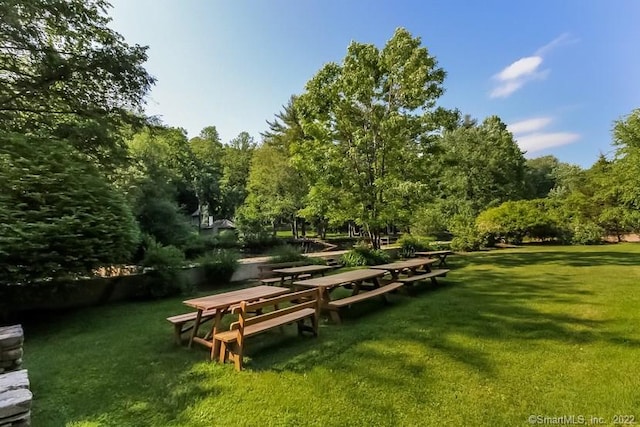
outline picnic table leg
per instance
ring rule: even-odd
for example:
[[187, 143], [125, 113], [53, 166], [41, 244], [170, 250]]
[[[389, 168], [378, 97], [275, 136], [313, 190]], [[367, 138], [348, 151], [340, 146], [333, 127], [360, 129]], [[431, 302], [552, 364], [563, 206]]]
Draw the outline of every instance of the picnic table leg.
[[220, 341], [216, 340], [215, 336], [221, 324], [221, 320], [224, 309], [216, 310], [215, 319], [214, 317], [212, 328], [212, 340], [211, 357], [210, 355], [211, 360], [215, 361], [218, 356], [220, 352]]
[[191, 335], [189, 341], [188, 348], [192, 348], [193, 339], [194, 339], [197, 333], [198, 329], [199, 328], [203, 310], [199, 309], [197, 313], [196, 318], [194, 321], [194, 323]]

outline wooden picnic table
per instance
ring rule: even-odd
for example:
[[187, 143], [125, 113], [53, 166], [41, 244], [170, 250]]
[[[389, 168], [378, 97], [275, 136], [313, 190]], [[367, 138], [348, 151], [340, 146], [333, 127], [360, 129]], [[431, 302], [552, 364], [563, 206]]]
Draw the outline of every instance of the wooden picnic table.
[[290, 277], [292, 282], [298, 279], [298, 277], [304, 274], [308, 274], [313, 275], [319, 273], [323, 276], [326, 271], [334, 270], [333, 266], [313, 264], [311, 265], [298, 266], [276, 269], [272, 270], [272, 272], [281, 276], [281, 283], [284, 283], [286, 277]]
[[425, 258], [411, 258], [413, 259], [404, 260], [386, 264], [372, 266], [369, 268], [388, 271], [391, 275], [393, 280], [397, 280], [400, 274], [404, 271], [408, 270], [408, 275], [410, 276], [416, 274], [421, 269], [425, 272], [431, 272], [430, 265], [438, 261], [437, 259]]
[[[268, 298], [278, 296], [290, 292], [288, 288], [273, 286], [262, 285], [253, 287], [183, 301], [184, 304], [197, 310], [197, 314], [189, 342], [189, 348], [194, 341], [212, 349], [211, 354], [211, 359], [214, 360], [219, 353], [219, 349], [220, 343], [213, 339], [216, 333], [220, 330], [222, 317], [229, 312], [231, 307], [236, 305], [244, 301], [249, 302], [257, 301], [264, 298]], [[202, 312], [211, 310], [215, 310], [211, 334], [204, 337], [206, 338], [201, 338], [196, 335], [201, 322]], [[211, 340], [207, 339], [207, 336], [211, 336]]]
[[[359, 269], [322, 277], [294, 281], [293, 285], [298, 288], [310, 287], [321, 289], [321, 307], [326, 310], [330, 308], [331, 300], [330, 295], [331, 291], [339, 287], [348, 286], [352, 287], [352, 296], [358, 295], [359, 292], [364, 289], [373, 289], [381, 287], [378, 279], [384, 275], [385, 271], [370, 269]], [[369, 282], [372, 286], [367, 287], [363, 286], [363, 282]], [[331, 311], [333, 317], [336, 311]], [[339, 318], [333, 318], [339, 323]]]
[[438, 266], [447, 266], [446, 261], [446, 257], [454, 253], [453, 251], [449, 250], [441, 250], [437, 251], [423, 251], [415, 252], [415, 255], [424, 257], [435, 258], [440, 261]]

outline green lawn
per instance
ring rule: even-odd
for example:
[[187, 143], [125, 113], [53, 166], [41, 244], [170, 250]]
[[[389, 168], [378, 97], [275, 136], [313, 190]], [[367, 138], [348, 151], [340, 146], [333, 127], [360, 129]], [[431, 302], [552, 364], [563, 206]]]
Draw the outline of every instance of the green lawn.
[[243, 372], [236, 373], [231, 366], [206, 362], [206, 350], [174, 347], [171, 327], [163, 318], [184, 311], [180, 298], [157, 302], [118, 304], [62, 315], [45, 323], [26, 325], [25, 364], [29, 371], [34, 397], [33, 426], [150, 426], [315, 425], [319, 426], [526, 425], [529, 415], [601, 417], [612, 424], [614, 414], [630, 414], [640, 423], [640, 245], [624, 244], [592, 247], [535, 247], [451, 256], [452, 271], [437, 289], [427, 285], [415, 296], [391, 295], [392, 305], [385, 307], [377, 301], [359, 304], [346, 312], [341, 327], [323, 321], [319, 338], [296, 338], [294, 328], [250, 341], [250, 357]]

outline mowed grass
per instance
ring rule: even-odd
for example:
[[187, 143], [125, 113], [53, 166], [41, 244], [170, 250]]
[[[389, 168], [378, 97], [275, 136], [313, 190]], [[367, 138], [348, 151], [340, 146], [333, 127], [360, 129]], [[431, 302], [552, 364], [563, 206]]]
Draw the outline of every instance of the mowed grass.
[[171, 327], [164, 318], [185, 311], [180, 298], [155, 302], [129, 303], [93, 308], [59, 316], [44, 323], [26, 325], [25, 365], [29, 370], [34, 400], [32, 415], [34, 426], [253, 426], [276, 425], [314, 426], [527, 425], [529, 415], [602, 417], [611, 425], [615, 414], [633, 415], [640, 423], [640, 245], [624, 244], [592, 247], [533, 247], [451, 256], [451, 273], [437, 288], [425, 283], [414, 296], [392, 295], [389, 307], [374, 300], [359, 304], [344, 313], [344, 323], [339, 326], [323, 321], [318, 339], [296, 337], [294, 328], [250, 340], [246, 370], [237, 374], [231, 366], [207, 362], [207, 351], [173, 346]]

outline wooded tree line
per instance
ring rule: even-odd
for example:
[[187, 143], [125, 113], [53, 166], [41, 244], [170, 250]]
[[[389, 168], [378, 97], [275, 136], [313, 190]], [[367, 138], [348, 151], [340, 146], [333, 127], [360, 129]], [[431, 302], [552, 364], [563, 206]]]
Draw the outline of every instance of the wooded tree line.
[[258, 143], [245, 131], [230, 141], [221, 141], [215, 126], [207, 127], [191, 140], [183, 129], [166, 127], [155, 118], [144, 116], [144, 98], [155, 81], [144, 68], [147, 47], [128, 44], [108, 26], [108, 3], [103, 0], [35, 0], [27, 3], [9, 0], [0, 4], [0, 189], [0, 283], [27, 283], [91, 274], [94, 268], [136, 261], [149, 245], [173, 246], [185, 251], [201, 238], [188, 221], [189, 214], [235, 219], [245, 239], [268, 237], [278, 225], [290, 224], [294, 234], [303, 233], [308, 225], [319, 233], [351, 223], [362, 228], [375, 248], [387, 226], [426, 235], [453, 234], [462, 248], [475, 248], [486, 236], [515, 240], [527, 237], [572, 239], [577, 233], [621, 233], [639, 229], [640, 185], [640, 110], [617, 122], [613, 136], [617, 154], [610, 160], [603, 156], [588, 171], [548, 156], [527, 161], [504, 123], [496, 115], [480, 121], [437, 106], [446, 74], [419, 39], [399, 28], [384, 47], [352, 42], [342, 63], [328, 63], [310, 79], [304, 92], [293, 96], [269, 124]]

